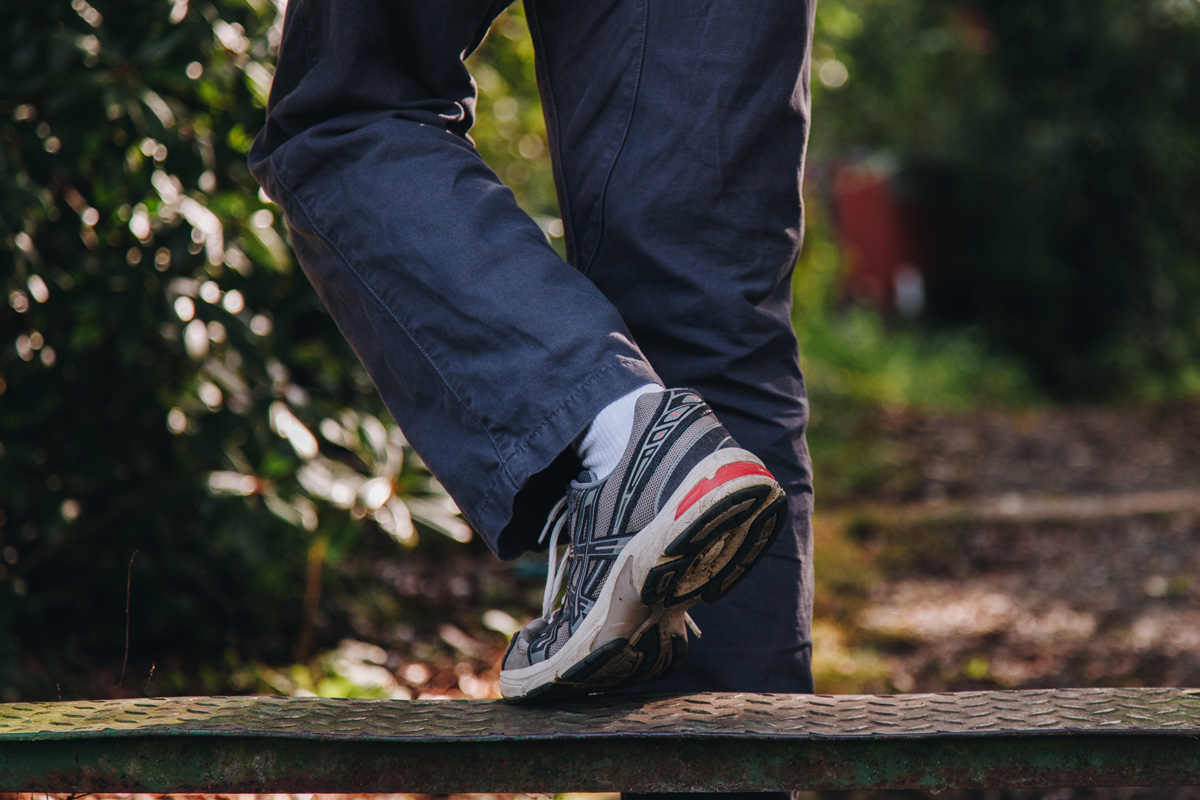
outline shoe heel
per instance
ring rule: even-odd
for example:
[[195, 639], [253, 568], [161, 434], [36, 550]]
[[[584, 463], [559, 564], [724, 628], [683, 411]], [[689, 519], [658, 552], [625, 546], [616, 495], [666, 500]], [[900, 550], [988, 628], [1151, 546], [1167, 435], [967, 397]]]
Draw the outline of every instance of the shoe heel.
[[713, 505], [670, 541], [664, 551], [664, 561], [649, 570], [640, 593], [642, 602], [649, 606], [659, 604], [669, 607], [685, 603], [689, 605], [701, 600], [712, 602], [727, 594], [760, 559], [778, 534], [782, 517], [786, 510], [786, 499], [776, 483], [750, 485], [733, 492]]

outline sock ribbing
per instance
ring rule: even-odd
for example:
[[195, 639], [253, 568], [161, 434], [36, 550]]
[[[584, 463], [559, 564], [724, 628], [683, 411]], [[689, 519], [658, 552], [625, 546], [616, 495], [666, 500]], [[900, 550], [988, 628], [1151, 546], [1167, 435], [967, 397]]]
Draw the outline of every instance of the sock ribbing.
[[585, 469], [591, 471], [598, 481], [608, 476], [620, 462], [632, 433], [637, 399], [644, 394], [664, 391], [663, 387], [656, 384], [647, 384], [628, 393], [602, 409], [576, 444], [576, 451], [581, 458]]

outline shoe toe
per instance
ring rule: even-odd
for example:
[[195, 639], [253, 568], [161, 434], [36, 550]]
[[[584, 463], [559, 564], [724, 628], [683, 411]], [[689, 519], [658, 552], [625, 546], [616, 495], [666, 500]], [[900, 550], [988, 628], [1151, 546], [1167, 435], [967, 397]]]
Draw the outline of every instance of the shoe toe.
[[547, 624], [546, 619], [538, 618], [528, 624], [512, 638], [502, 660], [502, 670], [506, 671], [525, 668], [532, 665], [532, 660], [529, 653], [531, 643], [546, 630]]

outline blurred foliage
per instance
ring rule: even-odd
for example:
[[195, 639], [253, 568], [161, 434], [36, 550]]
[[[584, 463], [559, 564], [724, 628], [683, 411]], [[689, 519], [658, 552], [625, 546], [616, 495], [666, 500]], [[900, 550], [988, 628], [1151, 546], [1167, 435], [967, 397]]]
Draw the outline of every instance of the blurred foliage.
[[936, 319], [977, 325], [989, 344], [1021, 357], [1040, 384], [1057, 393], [1086, 397], [1152, 397], [1200, 390], [1200, 193], [1200, 5], [1194, 0], [1065, 0], [1053, 3], [1004, 0], [923, 0], [906, 4], [880, 0], [832, 0], [822, 3], [814, 65], [816, 115], [812, 150], [821, 157], [850, 153], [886, 153], [895, 159], [941, 217], [943, 235], [960, 241], [956, 274], [931, 285], [931, 311]]
[[793, 315], [809, 392], [816, 399], [814, 413], [832, 412], [849, 404], [851, 410], [875, 404], [937, 409], [967, 410], [983, 404], [1014, 405], [1026, 403], [1038, 396], [1018, 360], [989, 352], [986, 341], [976, 332], [932, 330], [912, 321], [887, 319], [869, 307], [843, 302], [841, 288], [845, 265], [829, 215], [818, 196], [807, 199], [804, 248], [793, 279], [794, 300]]
[[317, 644], [311, 622], [321, 610], [324, 569], [384, 531], [402, 545], [412, 545], [421, 529], [470, 538], [454, 506], [421, 466], [383, 409], [362, 369], [290, 257], [282, 221], [250, 178], [244, 158], [262, 119], [279, 33], [277, 8], [266, 0], [74, 2], [66, 4], [15, 4], [0, 14], [0, 276], [7, 307], [0, 320], [0, 691], [53, 695], [55, 683], [84, 679], [95, 666], [121, 662], [128, 629], [133, 650], [219, 663], [226, 653], [274, 659], [302, 656]]
[[794, 298], [793, 319], [797, 333], [812, 415], [808, 435], [820, 507], [834, 506], [875, 490], [888, 479], [889, 451], [869, 425], [880, 405], [964, 412], [984, 406], [1008, 407], [1033, 403], [1041, 396], [1018, 359], [993, 352], [978, 331], [938, 331], [911, 321], [885, 318], [869, 307], [843, 302], [841, 287], [845, 264], [829, 216], [819, 196], [807, 198], [805, 243], [793, 280]]

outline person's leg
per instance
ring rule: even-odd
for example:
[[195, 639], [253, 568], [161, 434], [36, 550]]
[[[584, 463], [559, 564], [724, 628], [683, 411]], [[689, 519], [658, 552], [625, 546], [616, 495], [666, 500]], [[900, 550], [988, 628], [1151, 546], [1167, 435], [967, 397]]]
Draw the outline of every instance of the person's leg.
[[723, 601], [693, 611], [703, 633], [676, 674], [648, 686], [649, 690], [811, 692], [811, 474], [804, 434], [807, 406], [790, 319], [790, 277], [802, 237], [800, 177], [808, 126], [808, 63], [813, 0], [525, 0], [538, 55], [541, 83], [571, 260], [616, 306], [665, 384], [698, 389], [739, 444], [759, 455], [789, 495], [788, 525], [764, 561]]
[[[559, 259], [468, 141], [475, 90], [460, 58], [476, 46], [503, 2], [452, 0], [438, 4], [359, 0], [291, 0], [266, 126], [252, 150], [251, 169], [287, 215], [298, 259], [361, 358], [404, 432], [494, 551], [503, 557], [537, 547], [539, 518], [553, 507], [552, 553], [563, 528], [569, 530], [569, 558], [548, 584], [542, 618], [525, 627], [506, 652], [500, 679], [505, 696], [514, 700], [570, 696], [662, 675], [686, 645], [686, 608], [724, 595], [758, 561], [778, 532], [785, 505], [780, 487], [756, 456], [738, 447], [692, 390], [633, 392], [662, 386], [611, 303], [586, 278]], [[576, 447], [586, 463], [602, 470], [619, 451], [621, 461], [607, 478], [591, 470], [567, 487]], [[560, 582], [567, 586], [561, 606], [553, 604]]]
[[579, 466], [568, 447], [602, 408], [628, 392], [658, 379], [632, 340], [617, 311], [589, 281], [555, 255], [539, 228], [517, 207], [512, 194], [485, 165], [465, 135], [473, 120], [475, 93], [461, 58], [475, 48], [507, 0], [442, 0], [436, 3], [383, 0], [290, 0], [265, 129], [250, 154], [252, 171], [286, 215], [298, 260], [364, 364], [403, 431], [482, 537], [503, 558], [534, 548], [543, 520]]

